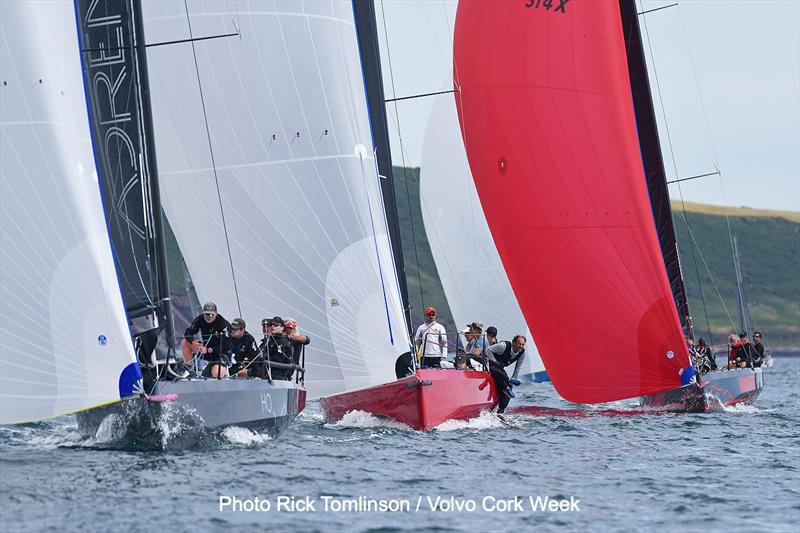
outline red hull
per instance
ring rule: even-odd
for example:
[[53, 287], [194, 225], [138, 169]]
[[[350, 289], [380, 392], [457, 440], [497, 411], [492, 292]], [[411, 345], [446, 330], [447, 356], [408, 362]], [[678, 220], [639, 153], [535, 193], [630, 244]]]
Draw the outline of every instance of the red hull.
[[347, 413], [353, 411], [364, 411], [376, 416], [392, 418], [417, 430], [429, 430], [448, 420], [464, 420], [476, 417], [483, 411], [490, 410], [498, 404], [498, 396], [493, 380], [488, 372], [438, 369], [421, 369], [413, 376], [378, 386], [322, 398], [320, 402], [326, 421], [331, 422], [339, 421]]

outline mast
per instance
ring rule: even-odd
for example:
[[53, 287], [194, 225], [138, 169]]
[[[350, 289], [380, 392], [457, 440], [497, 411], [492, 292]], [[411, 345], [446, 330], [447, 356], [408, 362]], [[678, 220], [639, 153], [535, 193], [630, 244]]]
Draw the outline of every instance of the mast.
[[743, 284], [743, 279], [738, 250], [737, 241], [736, 237], [733, 237], [733, 251], [737, 291], [737, 305], [739, 317], [739, 332], [743, 332], [748, 333], [752, 331], [752, 323], [744, 293]]
[[412, 332], [411, 326], [409, 301], [396, 201], [387, 118], [385, 107], [385, 98], [380, 60], [380, 53], [374, 2], [365, 0], [353, 0], [353, 9], [366, 94], [368, 111], [379, 172], [382, 178], [380, 182], [393, 254], [403, 306], [406, 311], [404, 315], [408, 331]]
[[684, 280], [680, 262], [663, 159], [641, 35], [635, 1], [631, 0], [619, 0], [620, 10], [627, 49], [628, 67], [639, 141], [650, 200], [652, 210], [664, 262], [668, 275], [673, 296], [685, 335], [693, 335]]
[[139, 86], [141, 102], [141, 118], [144, 125], [143, 133], [145, 153], [145, 162], [151, 185], [150, 205], [152, 213], [157, 247], [156, 262], [158, 289], [158, 297], [157, 304], [159, 311], [159, 318], [164, 324], [165, 335], [169, 353], [173, 350], [175, 341], [174, 320], [172, 313], [168, 270], [167, 263], [166, 240], [164, 232], [164, 217], [161, 202], [157, 167], [155, 146], [153, 136], [154, 131], [150, 98], [150, 93], [141, 0], [133, 0], [134, 36], [136, 47], [137, 62], [139, 77]]

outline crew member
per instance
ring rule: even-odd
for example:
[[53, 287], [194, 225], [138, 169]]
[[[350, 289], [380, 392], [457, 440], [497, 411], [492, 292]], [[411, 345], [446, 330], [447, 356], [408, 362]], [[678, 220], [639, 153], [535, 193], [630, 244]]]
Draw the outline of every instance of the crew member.
[[[182, 342], [182, 349], [184, 361], [191, 366], [193, 359], [193, 354], [198, 353], [203, 354], [203, 359], [212, 364], [213, 368], [209, 369], [209, 377], [222, 377], [221, 372], [218, 368], [220, 361], [220, 356], [223, 351], [223, 342], [226, 337], [227, 329], [230, 325], [226, 319], [218, 314], [216, 304], [212, 302], [204, 304], [202, 314], [195, 317], [190, 326], [186, 328]], [[200, 340], [194, 337], [200, 332]]]
[[246, 324], [244, 320], [240, 318], [236, 318], [231, 323], [229, 330], [229, 350], [230, 358], [233, 364], [229, 369], [229, 374], [239, 377], [248, 377], [256, 371], [254, 366], [258, 359], [258, 352], [255, 339], [250, 333], [246, 331]]
[[309, 336], [300, 334], [298, 329], [296, 320], [292, 318], [287, 318], [285, 321], [284, 331], [292, 347], [292, 362], [296, 365], [300, 365], [303, 347], [311, 343]]
[[[489, 360], [490, 371], [497, 386], [500, 398], [498, 409], [498, 413], [503, 413], [511, 398], [516, 396], [512, 389], [512, 385], [519, 385], [518, 375], [525, 357], [525, 350], [526, 338], [522, 335], [517, 335], [510, 341], [503, 341], [494, 345], [489, 348], [489, 353], [493, 358]], [[513, 375], [510, 379], [504, 369], [513, 363], [515, 364]]]
[[754, 331], [753, 340], [754, 341], [752, 345], [754, 350], [753, 357], [753, 367], [761, 367], [763, 363], [765, 350], [764, 346], [762, 343], [762, 334], [759, 330]]
[[259, 350], [262, 360], [267, 363], [260, 365], [263, 369], [258, 376], [262, 378], [269, 377], [276, 380], [290, 380], [293, 372], [291, 369], [286, 369], [272, 368], [269, 363], [292, 364], [293, 360], [293, 349], [290, 341], [284, 333], [285, 323], [281, 317], [275, 316], [267, 322], [266, 327], [265, 335], [259, 346]]
[[426, 322], [417, 329], [415, 336], [415, 346], [421, 349], [423, 367], [441, 367], [441, 360], [447, 357], [447, 340], [445, 327], [436, 321], [437, 312], [434, 307], [430, 306], [425, 309]]

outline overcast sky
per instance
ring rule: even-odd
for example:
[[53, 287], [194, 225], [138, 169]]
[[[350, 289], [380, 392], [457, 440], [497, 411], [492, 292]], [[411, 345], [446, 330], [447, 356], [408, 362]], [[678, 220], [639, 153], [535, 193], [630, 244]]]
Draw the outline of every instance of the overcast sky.
[[[800, 0], [683, 0], [676, 6], [639, 17], [656, 59], [647, 54], [669, 179], [712, 172], [717, 164], [723, 175], [694, 180], [670, 187], [671, 197], [706, 203], [800, 211]], [[383, 57], [386, 98], [431, 92], [452, 86], [452, 32], [457, 2], [449, 0], [375, 0]], [[388, 106], [394, 163], [402, 163], [396, 127], [399, 119], [406, 165], [419, 166], [424, 129], [430, 109], [430, 97], [397, 103], [397, 117], [393, 106]], [[644, 10], [672, 4], [674, 0], [644, 1]], [[388, 47], [382, 19], [385, 15]], [[659, 100], [663, 99], [665, 113], [660, 109]], [[393, 69], [387, 69], [390, 54]], [[661, 96], [657, 95], [656, 73]], [[672, 143], [667, 142], [667, 126]]]

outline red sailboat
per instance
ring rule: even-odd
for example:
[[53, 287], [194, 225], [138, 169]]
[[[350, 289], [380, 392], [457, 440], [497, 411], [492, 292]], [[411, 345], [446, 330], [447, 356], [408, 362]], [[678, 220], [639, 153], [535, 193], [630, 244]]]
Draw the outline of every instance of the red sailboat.
[[597, 403], [644, 396], [644, 404], [675, 410], [697, 411], [709, 408], [711, 394], [722, 404], [754, 399], [764, 384], [760, 368], [710, 373], [696, 383], [684, 336], [692, 331], [671, 216], [669, 199], [635, 5], [632, 0], [607, 0], [543, 2], [535, 0], [526, 3], [513, 1], [464, 2], [459, 5], [454, 42], [457, 104], [464, 142], [476, 187], [500, 257], [555, 388], [566, 399], [578, 403]]

